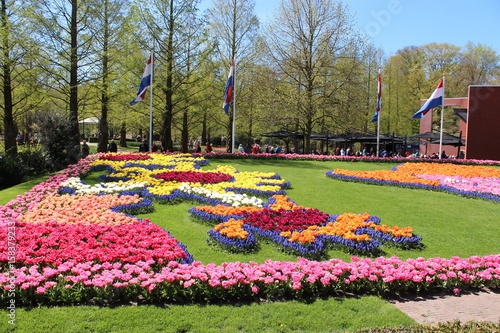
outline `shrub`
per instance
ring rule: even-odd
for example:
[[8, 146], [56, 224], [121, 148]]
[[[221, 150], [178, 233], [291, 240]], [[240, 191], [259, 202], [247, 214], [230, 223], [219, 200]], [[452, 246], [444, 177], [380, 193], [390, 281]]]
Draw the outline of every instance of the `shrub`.
[[26, 150], [18, 153], [18, 157], [23, 166], [27, 168], [28, 172], [28, 176], [37, 176], [45, 174], [51, 170], [51, 164], [46, 153], [40, 149], [29, 149], [31, 150]]
[[18, 156], [11, 156], [0, 153], [0, 189], [11, 187], [24, 181], [29, 174], [29, 170], [22, 162]]

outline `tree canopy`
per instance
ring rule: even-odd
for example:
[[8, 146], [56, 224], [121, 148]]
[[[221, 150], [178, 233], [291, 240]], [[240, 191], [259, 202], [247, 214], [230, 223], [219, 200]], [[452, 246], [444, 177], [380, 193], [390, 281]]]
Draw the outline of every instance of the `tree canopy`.
[[[381, 68], [383, 87], [383, 101], [381, 115], [381, 132], [404, 136], [417, 133], [419, 122], [411, 117], [419, 107], [420, 99], [427, 98], [443, 75], [447, 77], [446, 98], [467, 96], [467, 87], [472, 84], [499, 84], [500, 56], [490, 46], [471, 42], [463, 46], [432, 43], [426, 45], [405, 47], [389, 57], [373, 46], [369, 38], [356, 30], [352, 14], [343, 2], [330, 0], [283, 0], [268, 24], [262, 26], [254, 12], [255, 1], [239, 0], [215, 0], [205, 13], [198, 10], [200, 0], [153, 0], [146, 3], [135, 0], [66, 0], [28, 1], [30, 6], [22, 5], [20, 0], [1, 0], [2, 54], [0, 116], [6, 151], [16, 155], [15, 137], [18, 133], [25, 135], [34, 134], [35, 114], [55, 112], [67, 113], [69, 117], [67, 152], [68, 164], [78, 160], [81, 133], [78, 122], [93, 115], [101, 120], [99, 126], [89, 135], [99, 139], [99, 150], [104, 152], [109, 136], [143, 137], [149, 133], [149, 106], [147, 100], [131, 107], [148, 56], [154, 53], [153, 106], [153, 136], [167, 150], [173, 150], [176, 143], [185, 152], [196, 142], [224, 145], [229, 152], [233, 136], [237, 145], [251, 146], [261, 133], [285, 130], [304, 135], [304, 152], [311, 152], [316, 148], [310, 139], [313, 134], [369, 133], [376, 130], [371, 118], [376, 107], [377, 89], [377, 71]], [[236, 114], [226, 115], [222, 109], [223, 92], [232, 57], [236, 57]], [[452, 135], [457, 129], [457, 120], [450, 113], [445, 126]], [[236, 126], [232, 132], [233, 118]]]

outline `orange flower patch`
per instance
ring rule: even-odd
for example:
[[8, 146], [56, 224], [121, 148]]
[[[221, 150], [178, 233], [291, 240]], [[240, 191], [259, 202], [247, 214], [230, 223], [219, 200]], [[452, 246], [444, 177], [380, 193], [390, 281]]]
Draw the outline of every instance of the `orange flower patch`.
[[468, 165], [457, 165], [449, 163], [405, 163], [397, 167], [397, 173], [403, 173], [409, 175], [427, 174], [434, 175], [454, 176], [471, 177], [500, 177], [500, 169], [486, 166]]
[[389, 233], [396, 237], [400, 237], [404, 236], [409, 237], [413, 236], [411, 227], [403, 228], [401, 229], [396, 226], [391, 228], [385, 225], [378, 225], [372, 222], [366, 222], [370, 217], [368, 213], [361, 214], [345, 213], [338, 216], [335, 222], [330, 222], [323, 226], [312, 226], [300, 232], [283, 232], [279, 234], [284, 237], [288, 237], [288, 241], [294, 241], [302, 243], [307, 243], [314, 242], [318, 235], [339, 236], [349, 240], [362, 241], [368, 241], [371, 239], [369, 235], [365, 234], [357, 235], [354, 232], [361, 227], [368, 227], [384, 233]]
[[275, 196], [271, 197], [275, 199], [275, 203], [269, 205], [269, 208], [276, 211], [281, 209], [282, 210], [291, 211], [299, 209], [304, 209], [304, 206], [298, 205], [290, 200], [288, 196], [282, 195], [273, 195]]
[[429, 180], [423, 179], [416, 177], [412, 174], [407, 172], [398, 172], [387, 170], [363, 171], [354, 171], [342, 169], [335, 169], [333, 172], [334, 174], [352, 177], [361, 178], [371, 179], [385, 181], [389, 181], [401, 183], [410, 183], [426, 185], [433, 186], [440, 186], [439, 182], [435, 180]]
[[214, 227], [214, 231], [216, 231], [223, 235], [224, 235], [229, 238], [233, 238], [246, 239], [248, 236], [248, 232], [247, 232], [242, 228], [245, 223], [243, 220], [236, 220], [232, 218], [226, 222], [219, 224]]

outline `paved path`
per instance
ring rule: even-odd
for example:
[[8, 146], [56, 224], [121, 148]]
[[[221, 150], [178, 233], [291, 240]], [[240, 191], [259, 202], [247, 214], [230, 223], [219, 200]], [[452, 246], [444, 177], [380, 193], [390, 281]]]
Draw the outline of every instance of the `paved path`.
[[488, 321], [500, 323], [500, 289], [490, 290], [475, 290], [456, 295], [444, 294], [439, 294], [389, 299], [395, 306], [419, 323], [424, 324], [436, 324], [440, 322], [444, 322], [458, 320], [463, 323], [470, 321]]

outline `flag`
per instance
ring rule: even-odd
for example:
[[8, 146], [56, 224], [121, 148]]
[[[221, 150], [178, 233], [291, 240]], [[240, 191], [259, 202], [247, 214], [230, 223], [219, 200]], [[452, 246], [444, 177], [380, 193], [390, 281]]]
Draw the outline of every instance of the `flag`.
[[225, 89], [225, 92], [223, 104], [223, 108], [227, 116], [229, 113], [229, 107], [233, 97], [234, 83], [234, 58], [233, 58], [230, 69]]
[[374, 114], [371, 121], [373, 122], [377, 122], [379, 117], [379, 113], [381, 108], [381, 102], [382, 86], [380, 69], [379, 68], [378, 79], [377, 77], [378, 85], [377, 104], [375, 113]]
[[145, 97], [147, 91], [147, 87], [151, 85], [152, 71], [152, 56], [150, 55], [146, 64], [146, 66], [142, 77], [137, 95], [137, 96], [134, 101], [130, 102], [130, 105], [134, 105], [141, 101], [143, 101]]
[[421, 119], [425, 117], [428, 112], [429, 111], [433, 108], [440, 106], [442, 106], [444, 102], [444, 91], [443, 80], [441, 80], [438, 85], [436, 89], [431, 96], [426, 102], [413, 116], [413, 118], [417, 119]]

